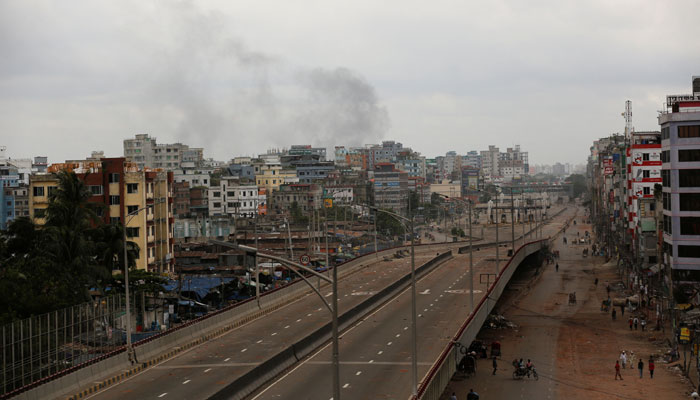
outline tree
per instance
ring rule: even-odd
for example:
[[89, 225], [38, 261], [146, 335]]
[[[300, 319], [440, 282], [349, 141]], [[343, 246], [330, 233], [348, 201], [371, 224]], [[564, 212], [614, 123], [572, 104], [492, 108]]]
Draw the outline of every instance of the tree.
[[[404, 233], [404, 227], [395, 217], [384, 212], [376, 212], [377, 224], [377, 231], [380, 233], [387, 233], [391, 236], [395, 236], [400, 235]], [[394, 212], [390, 210], [386, 210], [386, 211]]]
[[578, 174], [572, 174], [567, 178], [566, 182], [572, 184], [573, 188], [573, 197], [577, 197], [586, 191], [586, 179], [584, 175]]

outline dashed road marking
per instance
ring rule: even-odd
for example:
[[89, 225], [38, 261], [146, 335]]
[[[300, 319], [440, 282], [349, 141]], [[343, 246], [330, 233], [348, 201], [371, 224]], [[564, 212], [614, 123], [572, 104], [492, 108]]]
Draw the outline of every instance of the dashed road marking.
[[163, 393], [157, 397], [161, 398], [165, 396], [166, 394], [167, 396], [167, 392]]
[[343, 385], [343, 388], [345, 388], [349, 387], [349, 383], [347, 383]]
[[206, 373], [210, 371], [211, 371], [212, 368], [209, 368], [205, 370], [204, 369], [204, 373]]
[[263, 342], [263, 340], [259, 340], [255, 343], [259, 344]]
[[377, 354], [380, 355], [384, 352], [380, 350], [380, 352], [379, 350]]
[[288, 325], [283, 328], [286, 329], [287, 329], [291, 326]]
[[182, 384], [183, 384], [183, 385], [188, 383], [192, 380], [185, 380]]
[[247, 351], [247, 348], [245, 348], [241, 350], [242, 353]]
[[363, 372], [361, 371], [357, 371], [356, 374], [356, 376], [358, 376]]
[[392, 345], [392, 342], [388, 342], [387, 345], [390, 346]]
[[274, 332], [270, 335], [273, 336], [277, 335], [277, 332]]
[[224, 362], [228, 362], [230, 359], [231, 358], [226, 358], [224, 361]]
[[301, 322], [301, 319], [297, 319], [296, 322]]

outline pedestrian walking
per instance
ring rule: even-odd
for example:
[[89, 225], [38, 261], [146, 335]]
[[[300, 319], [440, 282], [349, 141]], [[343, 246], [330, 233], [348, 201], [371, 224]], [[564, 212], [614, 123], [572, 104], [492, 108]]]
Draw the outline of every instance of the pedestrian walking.
[[497, 359], [495, 355], [493, 358], [492, 366], [493, 364], [493, 371], [492, 375], [495, 375], [497, 370]]
[[639, 321], [637, 317], [635, 317], [634, 320], [634, 329], [637, 330], [638, 328], [638, 323]]
[[644, 378], [643, 377], [643, 374], [644, 364], [642, 360], [641, 361], [641, 357], [640, 359], [637, 366], [639, 371], [640, 379]]
[[597, 288], [597, 285], [599, 281], [599, 280], [596, 276], [594, 283]]
[[644, 319], [642, 319], [640, 325], [641, 323], [641, 330], [644, 331], [645, 331], [646, 324], [646, 320]]
[[555, 268], [555, 269], [558, 273], [559, 266], [558, 263], [556, 263]]
[[633, 328], [633, 318], [634, 317], [630, 316], [628, 321], [629, 323], [629, 329], [632, 330]]
[[623, 305], [620, 306], [621, 312], [621, 316], [624, 317], [625, 306]]
[[623, 379], [620, 372], [620, 365], [619, 360], [616, 360], [615, 369], [615, 380], [619, 379], [618, 378], [618, 376], [620, 380], [624, 380]]
[[457, 397], [455, 392], [452, 392], [452, 395], [451, 395], [449, 400], [457, 400]]
[[613, 308], [612, 311], [611, 316], [612, 314], [612, 320], [615, 321], [616, 319], [616, 309]]
[[470, 391], [467, 396], [467, 400], [479, 400], [479, 396], [478, 393], [474, 392], [473, 388], [472, 390], [471, 388]]
[[648, 366], [651, 380], [652, 378], [653, 380], [654, 371], [655, 367], [654, 362], [652, 357], [651, 356], [648, 362]]
[[627, 356], [625, 350], [624, 352], [623, 350], [620, 356], [620, 360], [622, 365], [623, 370], [624, 369], [626, 368]]

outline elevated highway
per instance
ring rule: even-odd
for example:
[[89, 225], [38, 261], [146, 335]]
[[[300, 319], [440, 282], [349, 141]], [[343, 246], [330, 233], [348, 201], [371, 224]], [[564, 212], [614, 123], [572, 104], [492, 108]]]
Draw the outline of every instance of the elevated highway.
[[[217, 336], [184, 350], [129, 377], [85, 397], [108, 399], [124, 398], [197, 399], [218, 396], [222, 398], [240, 398], [242, 394], [230, 392], [233, 384], [276, 356], [294, 347], [302, 339], [322, 329], [329, 321], [328, 312], [314, 294], [309, 293], [287, 304], [279, 306], [264, 317], [252, 318]], [[342, 393], [348, 398], [370, 397], [373, 393], [388, 395], [392, 398], [407, 398], [410, 393], [409, 381], [410, 359], [408, 326], [410, 322], [410, 297], [404, 292], [381, 306], [356, 324], [348, 324], [340, 342]], [[469, 313], [468, 276], [468, 255], [455, 255], [423, 276], [418, 285], [419, 376], [424, 376], [445, 344]], [[253, 398], [331, 398], [330, 350], [323, 347], [311, 356], [303, 358], [305, 354], [293, 354], [303, 361], [294, 365], [253, 394]], [[393, 284], [410, 271], [410, 258], [385, 260], [370, 255], [356, 262], [352, 273], [346, 273], [339, 283], [340, 314], [355, 308], [372, 296]], [[478, 282], [481, 273], [496, 272], [494, 248], [475, 244], [475, 293], [477, 302], [487, 288]], [[436, 257], [437, 253], [456, 248], [465, 244], [442, 243], [416, 248], [416, 266], [423, 264]], [[562, 215], [544, 228], [545, 234], [556, 231], [564, 219]], [[73, 386], [70, 391], [54, 391], [51, 398], [65, 398], [76, 393]], [[510, 226], [501, 226], [500, 239], [510, 238]], [[485, 230], [485, 242], [493, 241], [495, 230], [491, 228]], [[48, 398], [27, 392], [22, 398]], [[323, 296], [331, 296], [329, 287], [322, 287]], [[105, 377], [95, 374], [94, 381], [99, 383]], [[507, 251], [502, 247], [501, 259]], [[509, 241], [502, 246], [509, 247]]]

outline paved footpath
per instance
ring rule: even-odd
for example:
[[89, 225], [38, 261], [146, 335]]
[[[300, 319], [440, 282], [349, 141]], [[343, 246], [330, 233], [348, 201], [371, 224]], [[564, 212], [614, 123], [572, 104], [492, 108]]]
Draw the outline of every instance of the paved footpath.
[[[541, 273], [533, 276], [533, 271], [525, 272], [513, 278], [511, 293], [499, 303], [499, 311], [517, 325], [518, 329], [483, 329], [478, 337], [488, 343], [495, 339], [502, 342], [502, 356], [498, 359], [499, 369], [495, 376], [491, 375], [491, 359], [478, 360], [477, 375], [468, 379], [456, 374], [441, 397], [447, 400], [452, 392], [456, 392], [459, 399], [464, 399], [471, 388], [478, 392], [482, 399], [606, 399], [689, 399], [690, 386], [675, 369], [670, 367], [661, 360], [657, 360], [654, 380], [650, 379], [647, 364], [650, 355], [661, 355], [666, 349], [653, 343], [663, 335], [655, 331], [629, 331], [626, 318], [622, 321], [618, 307], [616, 321], [612, 320], [610, 313], [600, 311], [601, 301], [607, 297], [604, 282], [619, 282], [614, 265], [605, 263], [600, 257], [582, 258], [583, 245], [564, 244], [559, 237], [554, 244], [554, 250], [560, 250], [559, 271], [555, 271], [554, 264], [546, 265]], [[539, 381], [525, 379], [516, 381], [512, 377], [512, 359], [521, 358], [532, 359], [540, 376]], [[614, 366], [616, 360], [622, 349], [635, 354], [634, 368], [622, 370], [623, 380], [614, 381]], [[577, 217], [577, 225], [571, 225], [565, 233], [569, 239], [592, 229], [590, 225], [581, 223], [582, 217]], [[643, 358], [645, 366], [644, 377], [640, 380], [636, 365], [639, 355]], [[568, 295], [576, 291], [577, 302], [574, 306], [568, 304]], [[597, 286], [593, 283], [596, 277], [600, 280]], [[584, 215], [583, 209], [579, 209], [578, 216]]]

